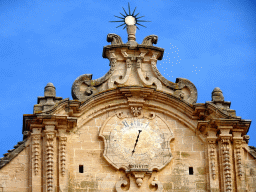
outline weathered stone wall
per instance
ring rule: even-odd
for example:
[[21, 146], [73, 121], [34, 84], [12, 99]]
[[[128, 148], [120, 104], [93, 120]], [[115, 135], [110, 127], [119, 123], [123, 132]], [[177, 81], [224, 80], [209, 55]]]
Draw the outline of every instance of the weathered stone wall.
[[29, 183], [29, 168], [28, 170], [29, 164], [29, 147], [26, 147], [23, 151], [19, 153], [20, 154], [10, 161], [10, 162], [0, 169], [0, 192], [26, 192], [28, 191]]
[[248, 188], [248, 192], [255, 192], [256, 188], [256, 162], [254, 158], [253, 158], [251, 154], [244, 150], [245, 167], [245, 182], [247, 186], [245, 187]]

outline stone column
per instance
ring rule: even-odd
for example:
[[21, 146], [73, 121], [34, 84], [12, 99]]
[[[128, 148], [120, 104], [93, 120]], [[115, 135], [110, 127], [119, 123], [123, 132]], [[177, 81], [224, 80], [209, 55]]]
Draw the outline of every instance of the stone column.
[[208, 134], [207, 140], [208, 142], [208, 161], [209, 173], [210, 191], [215, 190], [219, 190], [219, 177], [218, 164], [217, 151], [217, 147], [216, 142], [217, 144], [217, 138], [216, 133], [217, 135], [216, 129], [209, 129]]
[[231, 126], [218, 126], [219, 131], [220, 129], [219, 140], [219, 153], [220, 171], [221, 185], [221, 189], [220, 191], [226, 192], [230, 192], [234, 191], [235, 188], [233, 180], [234, 180], [234, 175], [232, 174], [233, 170], [232, 157], [232, 149], [231, 140], [232, 136], [233, 135], [229, 134], [231, 129], [234, 128]]
[[57, 186], [57, 181], [56, 158], [57, 160], [56, 151], [57, 151], [56, 146], [56, 139], [55, 122], [43, 122], [47, 125], [45, 125], [44, 136], [44, 175], [43, 182], [44, 180], [43, 191], [46, 192], [54, 192]]
[[32, 129], [31, 138], [31, 163], [30, 167], [31, 175], [31, 191], [34, 192], [41, 191], [41, 177], [42, 173], [41, 166], [42, 168], [41, 153], [42, 147], [41, 143], [42, 143], [41, 139], [42, 135], [41, 134], [42, 128], [35, 125], [36, 126], [31, 125]]

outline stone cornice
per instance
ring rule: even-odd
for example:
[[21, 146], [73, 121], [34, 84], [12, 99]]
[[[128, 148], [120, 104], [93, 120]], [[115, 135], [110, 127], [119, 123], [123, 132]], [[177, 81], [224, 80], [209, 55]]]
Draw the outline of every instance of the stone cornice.
[[77, 119], [73, 117], [69, 117], [66, 115], [60, 115], [42, 114], [35, 114], [31, 115], [27, 114], [24, 114], [23, 117], [23, 136], [25, 132], [27, 137], [34, 127], [39, 127], [44, 129], [45, 125], [54, 125], [58, 130], [58, 128], [63, 129], [70, 130], [76, 126], [77, 120]]

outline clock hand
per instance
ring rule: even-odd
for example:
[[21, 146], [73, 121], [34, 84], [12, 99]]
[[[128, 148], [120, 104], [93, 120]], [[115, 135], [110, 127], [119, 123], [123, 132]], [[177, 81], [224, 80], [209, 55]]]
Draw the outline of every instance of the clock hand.
[[136, 142], [134, 146], [134, 148], [132, 152], [132, 156], [135, 151], [135, 148], [137, 144], [139, 137], [139, 136], [142, 131], [143, 130], [139, 130], [138, 129], [139, 133], [137, 137]]

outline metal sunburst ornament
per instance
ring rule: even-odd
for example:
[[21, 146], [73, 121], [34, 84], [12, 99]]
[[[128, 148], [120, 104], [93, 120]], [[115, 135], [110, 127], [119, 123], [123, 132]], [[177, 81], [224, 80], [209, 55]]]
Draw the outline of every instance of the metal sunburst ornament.
[[[127, 26], [128, 25], [139, 25], [145, 27], [145, 28], [147, 27], [137, 22], [150, 22], [152, 21], [138, 20], [141, 18], [146, 16], [144, 16], [136, 17], [141, 13], [137, 13], [135, 16], [135, 11], [137, 7], [136, 6], [134, 10], [131, 15], [130, 5], [128, 2], [129, 15], [126, 11], [123, 7], [122, 7], [125, 13], [125, 15], [121, 13], [120, 13], [123, 17], [116, 16], [114, 15], [116, 17], [123, 20], [119, 21], [109, 21], [112, 22], [124, 22], [124, 23], [116, 27], [117, 28], [122, 26], [126, 24], [126, 25], [123, 29], [125, 29]], [[136, 26], [138, 28], [139, 30], [138, 26]]]
[[136, 32], [136, 28], [138, 28], [139, 29], [137, 25], [141, 26], [146, 28], [147, 27], [143, 25], [138, 22], [150, 22], [152, 21], [140, 20], [139, 19], [146, 16], [143, 16], [137, 17], [140, 13], [135, 14], [136, 8], [136, 6], [134, 10], [131, 15], [130, 5], [128, 2], [128, 5], [129, 15], [126, 11], [123, 7], [122, 7], [124, 11], [125, 15], [121, 13], [120, 13], [123, 17], [116, 16], [114, 15], [116, 17], [122, 20], [120, 21], [108, 21], [111, 22], [122, 22], [124, 23], [116, 27], [117, 28], [122, 26], [125, 25], [123, 29], [127, 28], [128, 38], [128, 42], [126, 43], [131, 45], [129, 46], [136, 46], [137, 44], [135, 40], [136, 40], [135, 34]]

